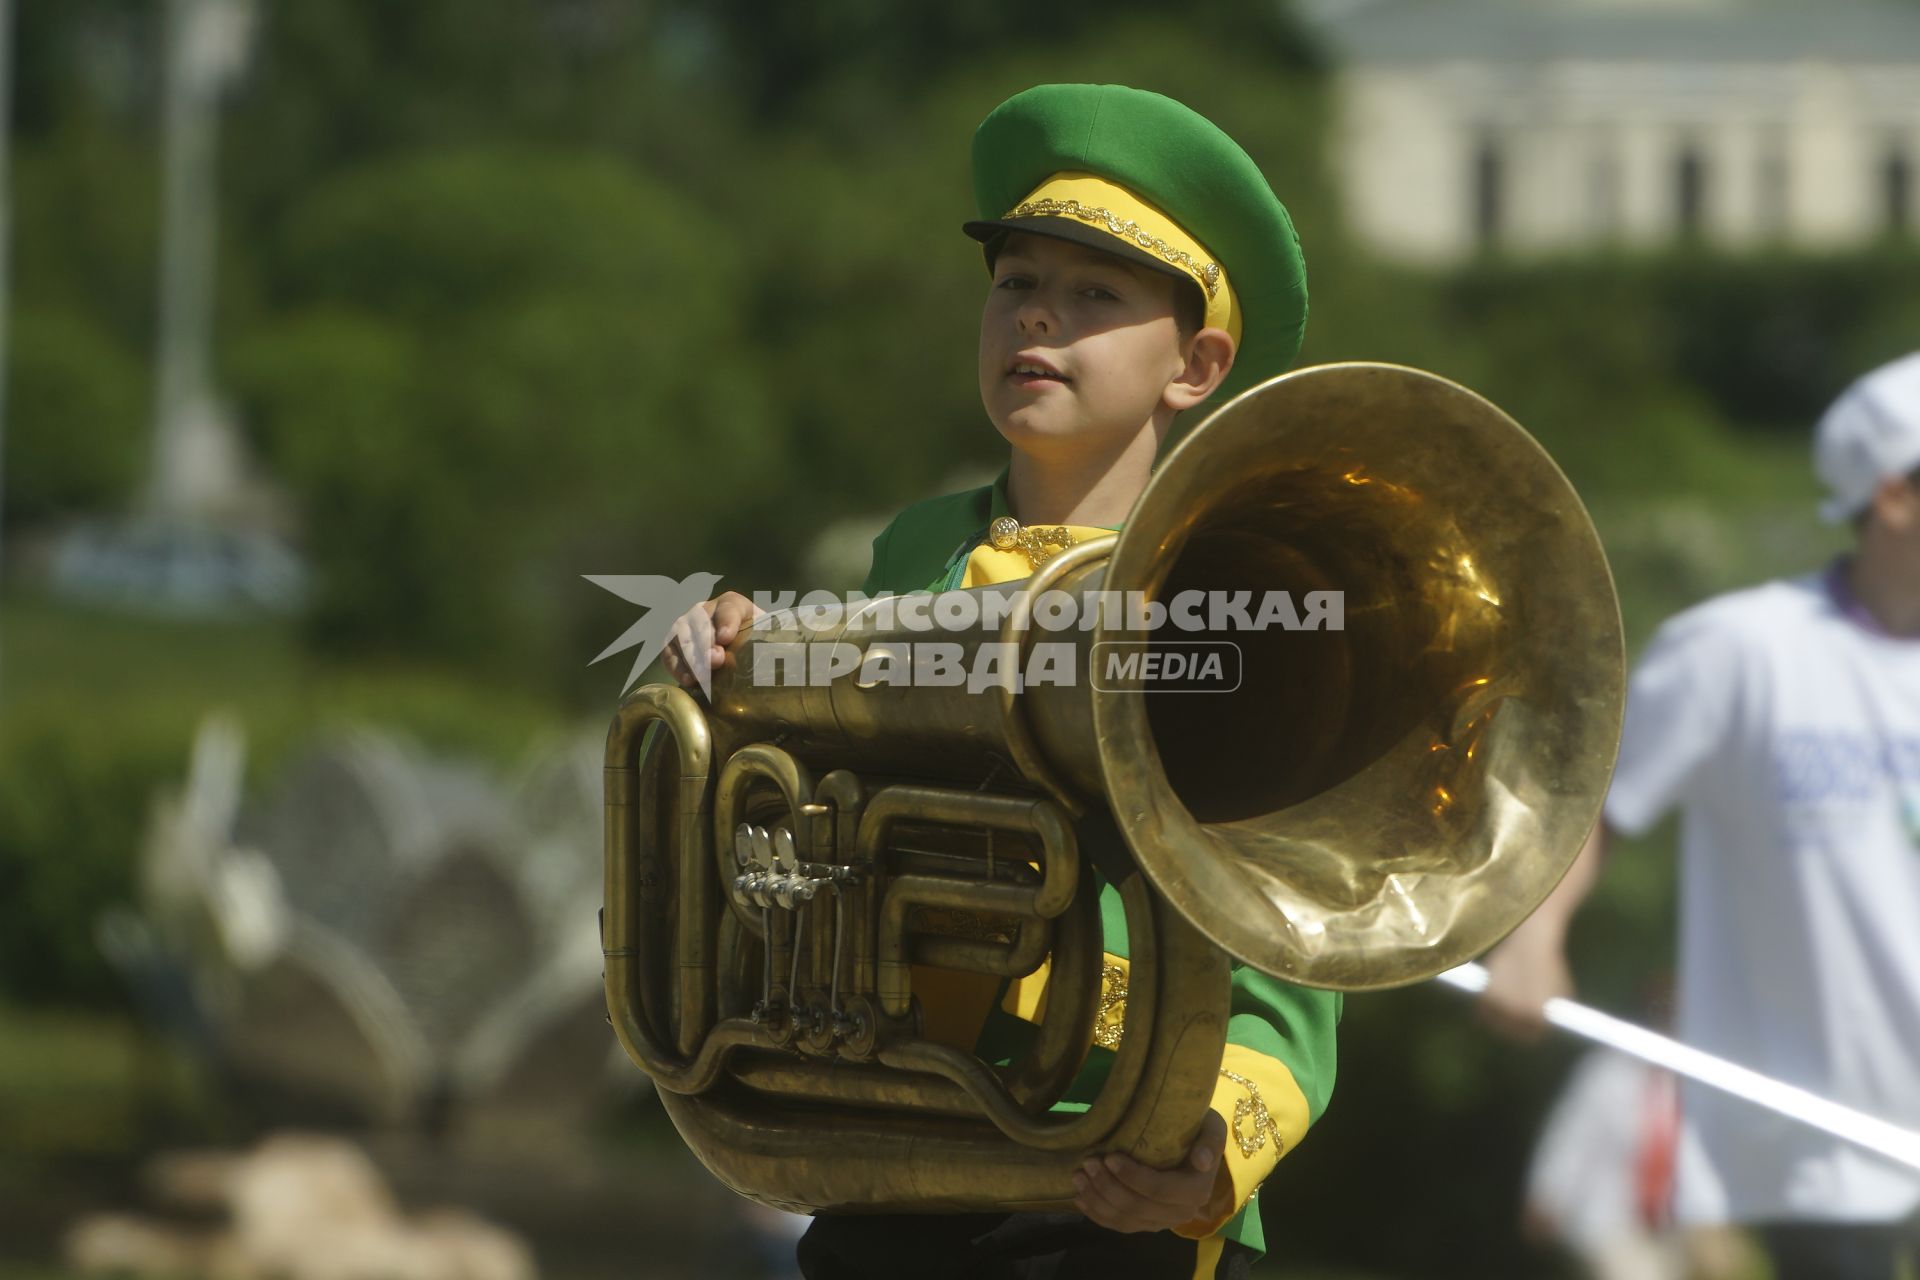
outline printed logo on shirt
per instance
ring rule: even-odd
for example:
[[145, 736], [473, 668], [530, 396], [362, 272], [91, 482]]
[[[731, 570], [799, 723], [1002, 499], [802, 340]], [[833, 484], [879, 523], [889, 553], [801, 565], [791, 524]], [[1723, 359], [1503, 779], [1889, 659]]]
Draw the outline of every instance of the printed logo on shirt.
[[1831, 804], [1863, 804], [1886, 800], [1891, 791], [1901, 804], [1904, 827], [1911, 833], [1920, 832], [1920, 736], [1891, 736], [1854, 730], [1805, 728], [1787, 730], [1780, 735], [1774, 749], [1774, 781], [1781, 800], [1791, 807]]

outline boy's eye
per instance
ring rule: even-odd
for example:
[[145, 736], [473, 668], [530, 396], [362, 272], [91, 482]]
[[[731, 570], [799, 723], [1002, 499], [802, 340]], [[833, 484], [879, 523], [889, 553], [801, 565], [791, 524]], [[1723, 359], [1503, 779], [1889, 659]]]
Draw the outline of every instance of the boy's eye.
[[1118, 300], [1118, 295], [1104, 286], [1098, 285], [1091, 285], [1084, 289], [1083, 293], [1089, 298], [1099, 301]]
[[1031, 287], [1031, 280], [1027, 277], [1015, 274], [1011, 274], [997, 280], [994, 287], [1000, 289], [1021, 289]]

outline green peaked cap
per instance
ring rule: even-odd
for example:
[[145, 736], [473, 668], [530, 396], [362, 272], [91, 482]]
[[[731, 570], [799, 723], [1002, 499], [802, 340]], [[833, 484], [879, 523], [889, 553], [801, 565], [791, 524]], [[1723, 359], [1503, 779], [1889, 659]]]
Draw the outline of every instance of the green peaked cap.
[[1167, 96], [1123, 86], [1054, 84], [1031, 88], [998, 105], [975, 130], [972, 151], [974, 193], [981, 220], [999, 220], [1052, 174], [1085, 170], [1121, 184], [1165, 211], [1222, 263], [1242, 311], [1242, 332], [1234, 366], [1209, 403], [1218, 404], [1259, 382], [1285, 372], [1298, 354], [1306, 321], [1307, 295], [1303, 255], [1289, 214], [1251, 158], [1225, 132], [1191, 109]]

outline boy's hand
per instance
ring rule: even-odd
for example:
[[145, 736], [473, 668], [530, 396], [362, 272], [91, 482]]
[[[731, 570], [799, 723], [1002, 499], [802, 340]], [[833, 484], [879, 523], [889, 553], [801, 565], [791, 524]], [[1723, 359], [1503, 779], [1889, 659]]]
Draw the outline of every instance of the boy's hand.
[[1150, 1232], [1178, 1227], [1200, 1218], [1213, 1199], [1224, 1153], [1226, 1121], [1218, 1112], [1210, 1111], [1183, 1165], [1167, 1170], [1157, 1170], [1116, 1152], [1088, 1160], [1074, 1176], [1077, 1208], [1097, 1224], [1120, 1232]]
[[737, 592], [726, 592], [720, 596], [697, 605], [675, 622], [663, 654], [664, 666], [683, 688], [693, 689], [707, 673], [724, 669], [735, 662], [729, 646], [763, 612], [749, 598]]

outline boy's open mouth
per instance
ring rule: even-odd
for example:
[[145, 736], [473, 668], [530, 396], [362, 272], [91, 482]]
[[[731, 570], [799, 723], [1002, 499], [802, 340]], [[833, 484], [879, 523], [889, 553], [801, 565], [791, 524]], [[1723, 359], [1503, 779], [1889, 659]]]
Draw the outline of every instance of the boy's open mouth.
[[1016, 380], [1041, 380], [1063, 383], [1069, 383], [1071, 379], [1044, 362], [1019, 358], [1010, 365], [1008, 376]]

